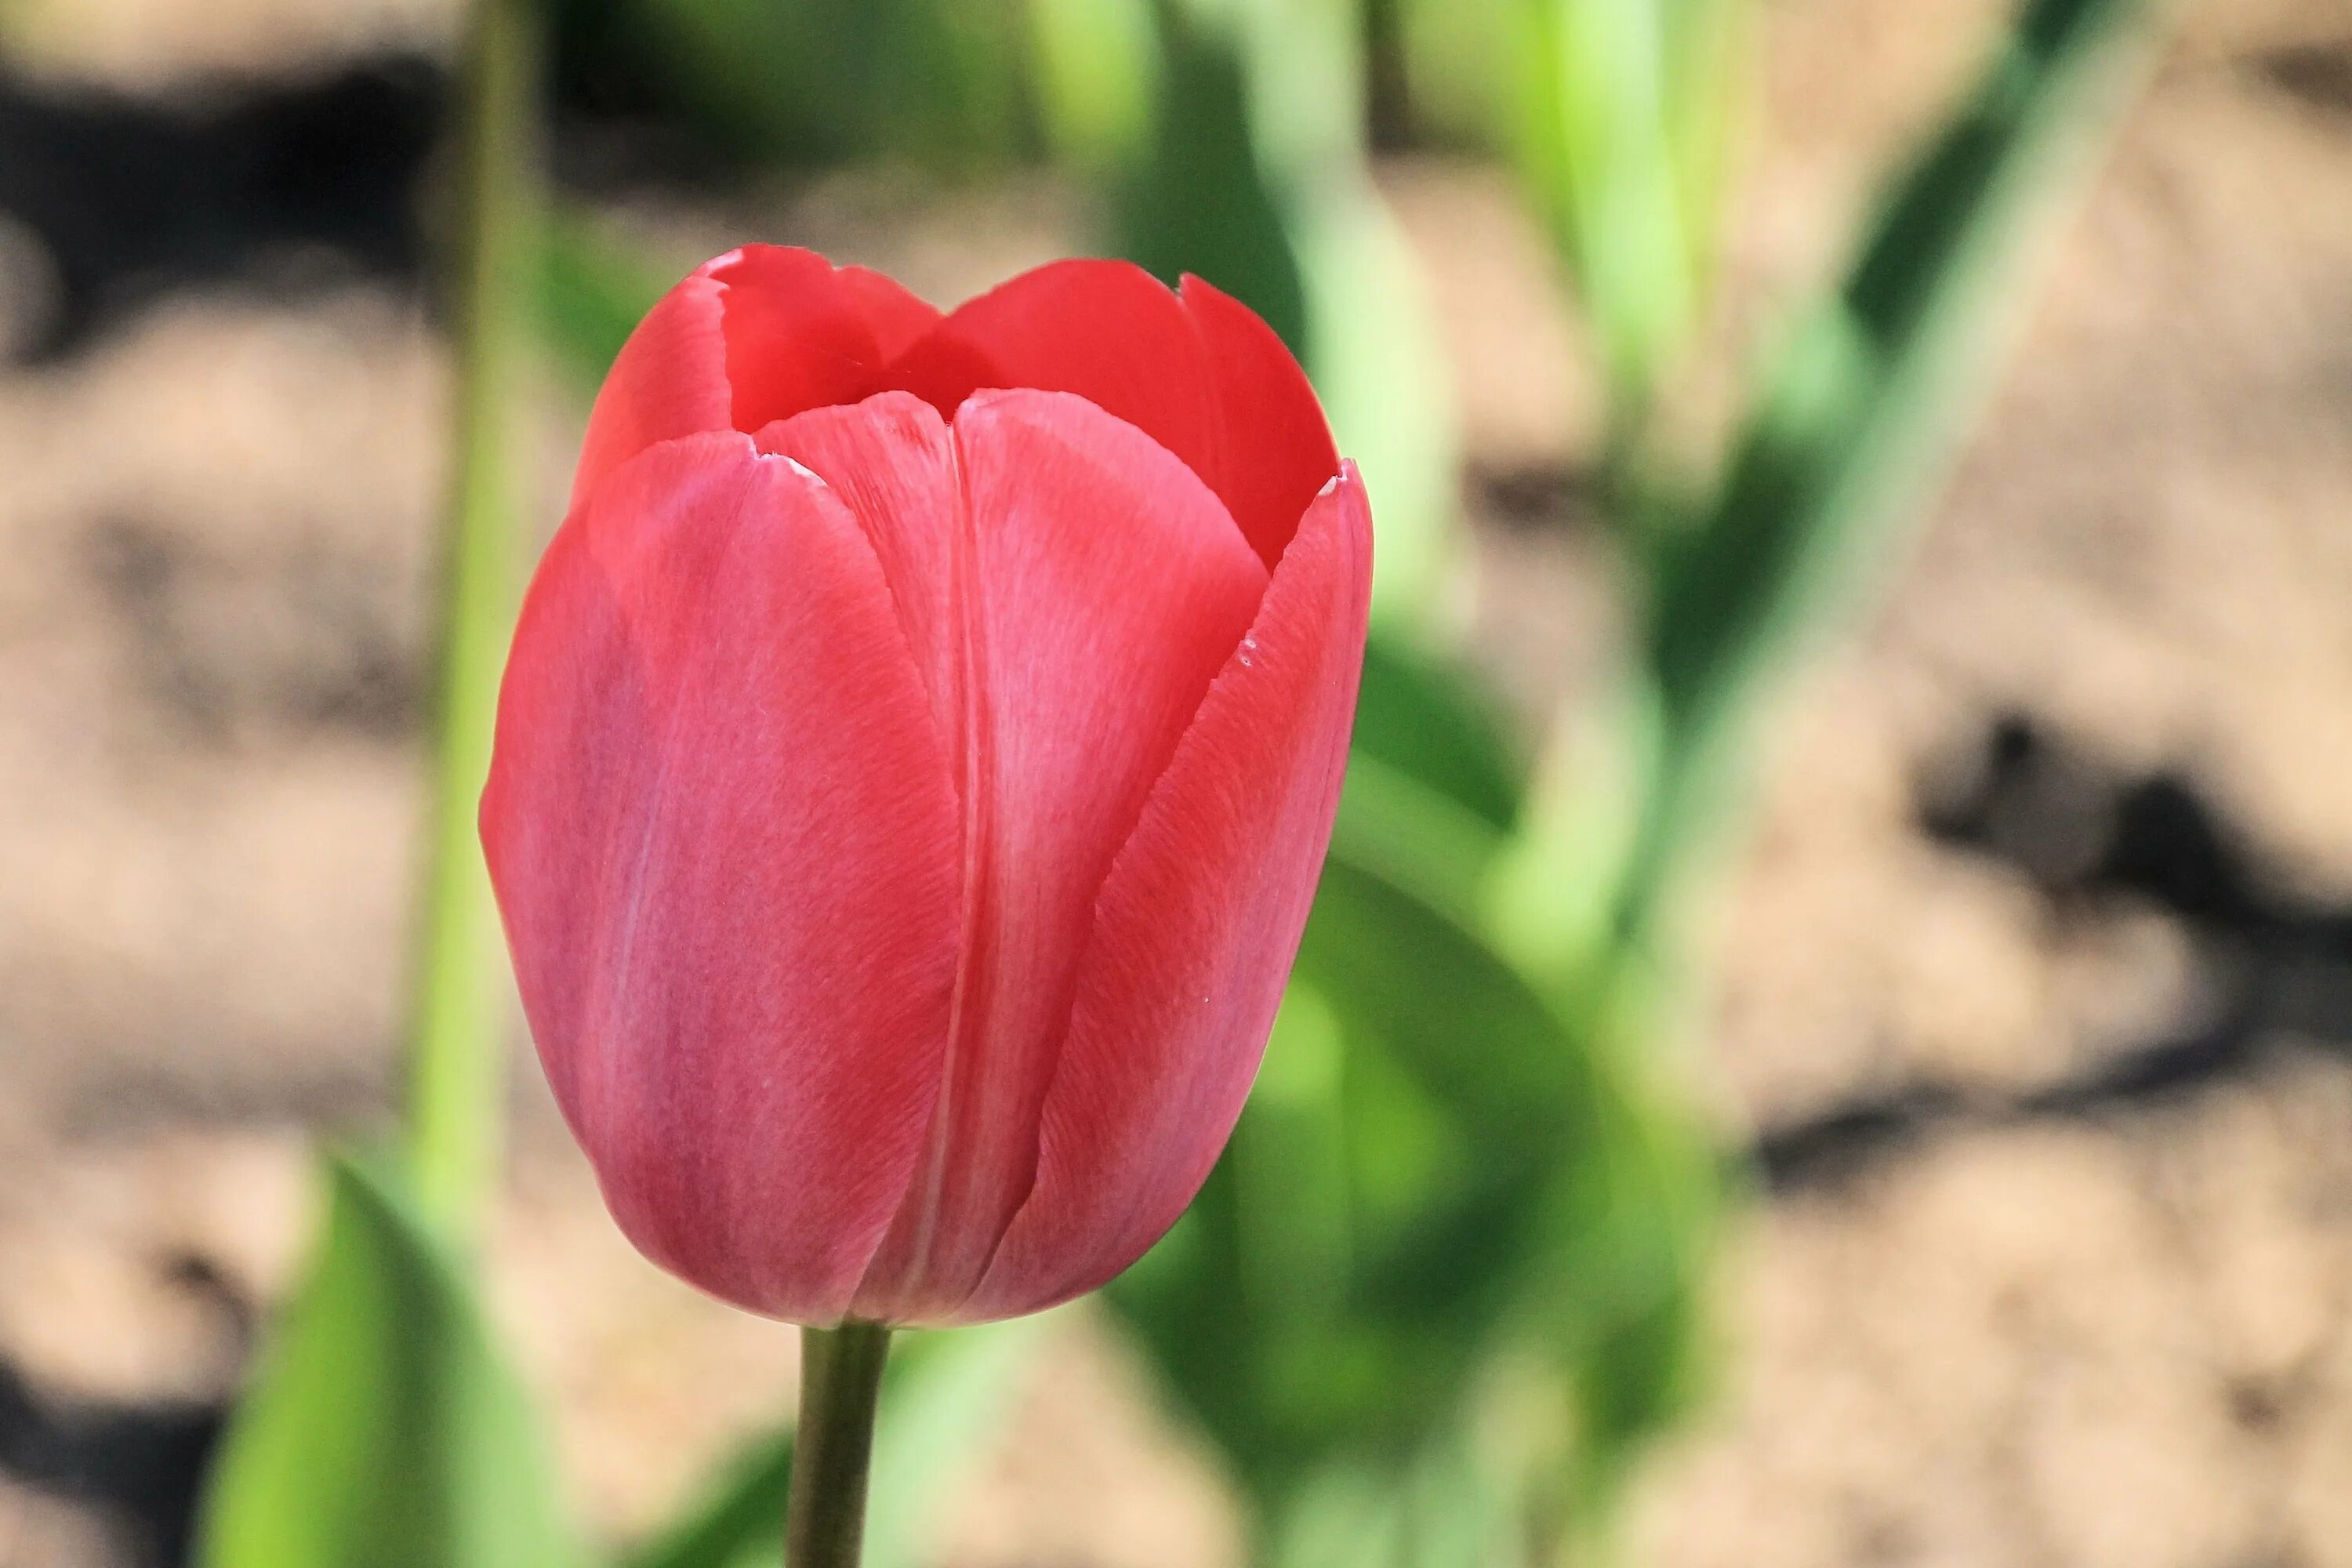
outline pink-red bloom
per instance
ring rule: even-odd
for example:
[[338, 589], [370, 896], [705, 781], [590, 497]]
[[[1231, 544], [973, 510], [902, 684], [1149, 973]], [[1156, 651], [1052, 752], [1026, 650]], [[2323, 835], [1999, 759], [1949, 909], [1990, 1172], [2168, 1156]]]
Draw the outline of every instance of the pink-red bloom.
[[504, 684], [481, 830], [533, 1033], [552, 1087], [622, 1227], [654, 1260], [728, 1301], [800, 1322], [963, 1323], [1040, 1310], [1105, 1282], [1172, 1224], [1224, 1143], [1257, 1068], [1334, 819], [1365, 634], [1370, 547], [1368, 505], [1295, 362], [1255, 314], [1195, 279], [1175, 292], [1126, 264], [1072, 260], [1034, 270], [943, 317], [885, 277], [801, 251], [752, 247], [709, 262], [662, 300], [627, 343], [595, 404], [569, 510], [530, 586]]

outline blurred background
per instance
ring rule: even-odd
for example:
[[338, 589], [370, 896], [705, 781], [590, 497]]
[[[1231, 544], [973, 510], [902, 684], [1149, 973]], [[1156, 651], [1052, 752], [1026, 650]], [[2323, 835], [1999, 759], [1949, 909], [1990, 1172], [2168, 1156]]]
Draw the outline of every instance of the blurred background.
[[[964, 1568], [1215, 1568], [1245, 1561], [2316, 1568], [2352, 1560], [2352, 0], [2191, 0], [2174, 7], [1971, 0], [563, 0], [538, 15], [547, 205], [519, 441], [530, 551], [551, 527], [595, 375], [652, 293], [708, 255], [756, 237], [881, 267], [943, 306], [1057, 254], [1121, 253], [1241, 292], [1298, 347], [1370, 481], [1381, 538], [1381, 624], [1339, 847], [1254, 1109], [1198, 1213], [1125, 1283], [999, 1351], [929, 1462], [907, 1560]], [[0, 1566], [157, 1568], [184, 1562], [206, 1461], [318, 1221], [315, 1136], [367, 1137], [395, 1118], [426, 825], [440, 529], [449, 470], [453, 122], [468, 18], [458, 0], [6, 0], [0, 4]], [[522, 1047], [478, 1276], [496, 1335], [541, 1403], [562, 1503], [606, 1560], [686, 1564], [674, 1521], [790, 1412], [794, 1336], [707, 1302], [636, 1258], [614, 1229]]]

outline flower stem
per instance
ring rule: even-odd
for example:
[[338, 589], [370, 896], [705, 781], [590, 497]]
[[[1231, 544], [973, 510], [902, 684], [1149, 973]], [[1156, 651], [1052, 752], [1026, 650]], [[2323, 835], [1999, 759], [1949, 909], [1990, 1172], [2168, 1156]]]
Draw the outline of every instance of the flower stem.
[[786, 1568], [856, 1568], [860, 1555], [876, 1413], [890, 1331], [882, 1325], [852, 1321], [833, 1329], [803, 1328], [800, 1405], [787, 1509]]
[[445, 542], [429, 868], [409, 1041], [407, 1134], [412, 1172], [427, 1211], [461, 1241], [471, 1232], [496, 1165], [502, 1098], [500, 952], [476, 828], [477, 804], [487, 774], [500, 668], [517, 580], [519, 415], [526, 405], [539, 208], [537, 0], [474, 0], [465, 45], [451, 229], [457, 260], [453, 281], [454, 429]]

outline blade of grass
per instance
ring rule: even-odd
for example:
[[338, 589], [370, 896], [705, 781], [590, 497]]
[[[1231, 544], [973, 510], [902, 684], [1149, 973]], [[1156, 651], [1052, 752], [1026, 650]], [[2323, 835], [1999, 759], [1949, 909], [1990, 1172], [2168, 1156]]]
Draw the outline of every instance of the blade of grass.
[[454, 448], [445, 554], [430, 851], [409, 1060], [406, 1152], [425, 1209], [459, 1239], [469, 1236], [496, 1163], [504, 1098], [500, 1038], [503, 958], [476, 829], [478, 801], [488, 773], [498, 688], [519, 578], [518, 425], [527, 405], [540, 185], [538, 134], [539, 10], [533, 0], [477, 0], [466, 52], [459, 161], [459, 267], [455, 298], [456, 380]]

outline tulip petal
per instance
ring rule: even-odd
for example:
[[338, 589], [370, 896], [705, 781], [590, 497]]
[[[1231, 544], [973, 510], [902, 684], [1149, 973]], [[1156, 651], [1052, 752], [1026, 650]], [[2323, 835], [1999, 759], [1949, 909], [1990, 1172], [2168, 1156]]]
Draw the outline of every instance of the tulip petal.
[[614, 470], [558, 532], [529, 594], [501, 696], [495, 761], [482, 806], [482, 835], [533, 1034], [566, 1117], [594, 1165], [615, 1218], [643, 1251], [697, 1285], [750, 1310], [809, 1322], [840, 1319], [924, 1151], [954, 987], [960, 870], [957, 794], [878, 562], [855, 520], [826, 485], [738, 434], [704, 434], [656, 446]]
[[910, 314], [938, 314], [885, 277], [862, 269], [850, 279], [817, 253], [793, 247], [751, 245], [712, 265], [710, 273], [726, 288], [722, 297], [733, 426], [747, 432], [812, 408], [855, 403], [880, 388], [887, 359], [882, 341], [905, 342]]
[[1223, 469], [1216, 489], [1270, 570], [1281, 560], [1308, 505], [1339, 470], [1339, 459], [1328, 422], [1305, 373], [1271, 327], [1244, 304], [1195, 275], [1181, 279], [1181, 298], [1204, 346], [1223, 422]]
[[813, 407], [855, 403], [881, 387], [883, 368], [940, 320], [938, 311], [883, 275], [857, 267], [836, 268], [817, 253], [793, 247], [750, 245], [709, 261], [664, 296], [623, 347], [593, 407], [572, 497], [576, 507], [607, 473], [654, 443], [709, 430], [751, 430]]
[[[1177, 458], [1140, 432], [1076, 395], [1024, 390], [978, 394], [957, 410], [951, 437], [963, 521], [955, 605], [943, 606], [963, 656], [965, 909], [954, 1017], [927, 1160], [853, 1305], [859, 1315], [915, 1323], [952, 1312], [971, 1293], [1034, 1176], [1037, 1119], [1067, 1018], [1096, 894], [1216, 674], [1242, 637], [1265, 591], [1265, 574], [1217, 500]], [[804, 434], [823, 426], [837, 441], [845, 426], [830, 416], [798, 422], [812, 467], [833, 459]], [[869, 444], [885, 426], [878, 416], [866, 426]], [[864, 405], [887, 415], [888, 398]]]
[[761, 450], [789, 456], [826, 479], [865, 530], [888, 583], [891, 598], [929, 696], [953, 778], [961, 790], [967, 718], [962, 673], [965, 653], [958, 615], [964, 529], [956, 460], [947, 424], [929, 405], [906, 392], [885, 392], [855, 405], [815, 408], [762, 428], [754, 438]]
[[836, 268], [834, 279], [850, 296], [866, 321], [884, 364], [896, 361], [942, 320], [942, 312], [887, 275], [856, 264]]
[[1101, 889], [1065, 1043], [1042, 1110], [1034, 1187], [1011, 1226], [983, 1282], [951, 1321], [976, 1321], [1041, 1310], [1102, 1284], [1130, 1263], [1170, 1226], [1199, 1187], [1230, 1133], [1255, 1076], [1301, 934], [1337, 806], [1358, 685], [1370, 597], [1370, 516], [1352, 464], [1310, 506], [1246, 637], [1219, 675]]
[[1026, 387], [1076, 393], [1145, 432], [1184, 461], [1218, 496], [1267, 567], [1279, 560], [1306, 505], [1339, 467], [1329, 433], [1305, 375], [1272, 330], [1233, 298], [1191, 279], [1181, 296], [1131, 262], [1073, 259], [1036, 268], [957, 308], [889, 369], [887, 384], [913, 391], [948, 416], [976, 388]]
[[606, 474], [652, 445], [688, 435], [729, 427], [731, 395], [726, 378], [726, 347], [721, 323], [721, 289], [705, 266], [664, 294], [624, 343], [593, 404], [573, 483], [570, 506], [579, 508]]

